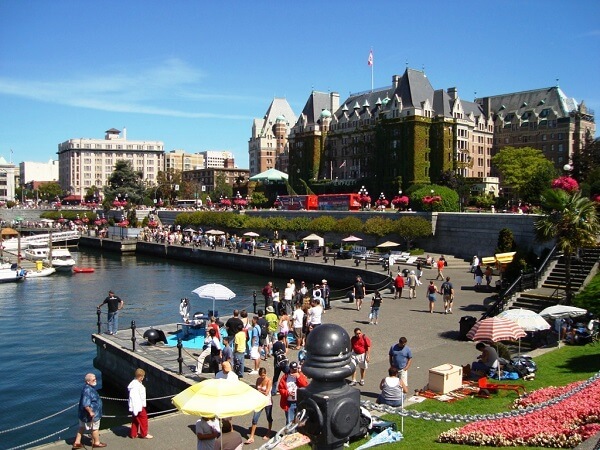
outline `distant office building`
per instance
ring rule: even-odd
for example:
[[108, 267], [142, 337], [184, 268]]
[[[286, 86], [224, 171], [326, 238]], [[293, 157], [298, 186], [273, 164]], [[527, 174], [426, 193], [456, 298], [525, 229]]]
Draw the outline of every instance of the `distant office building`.
[[215, 168], [234, 167], [234, 157], [232, 152], [228, 151], [209, 150], [198, 153], [203, 156], [204, 160], [204, 168]]
[[15, 201], [15, 177], [18, 173], [15, 165], [7, 162], [4, 158], [0, 156], [0, 202], [4, 203], [8, 201]]
[[45, 182], [58, 182], [59, 178], [58, 160], [51, 160], [46, 163], [38, 162], [21, 162], [19, 165], [20, 180], [22, 185], [38, 185]]
[[297, 118], [286, 99], [282, 98], [274, 98], [265, 115], [262, 119], [254, 119], [252, 129], [252, 133], [249, 143], [249, 164], [250, 176], [263, 172], [271, 168], [275, 168], [287, 173], [289, 156], [288, 136], [290, 129], [296, 122]]
[[165, 162], [164, 166], [166, 171], [175, 171], [179, 172], [203, 168], [205, 167], [205, 157], [203, 153], [192, 153], [194, 154], [187, 153], [183, 150], [173, 150], [165, 154]]
[[517, 147], [532, 147], [541, 150], [546, 157], [554, 163], [557, 169], [562, 170], [563, 166], [571, 161], [571, 157], [575, 149], [580, 149], [588, 136], [594, 137], [596, 128], [593, 111], [588, 110], [584, 102], [579, 103], [573, 98], [567, 97], [559, 86], [485, 97], [476, 100], [482, 107], [485, 113], [491, 117], [494, 123], [494, 132], [493, 155], [506, 146]]
[[371, 192], [385, 192], [389, 195], [415, 184], [435, 183], [444, 171], [453, 171], [467, 177], [486, 177], [490, 176], [493, 123], [479, 104], [461, 99], [456, 88], [435, 90], [423, 72], [407, 68], [402, 76], [393, 76], [391, 86], [353, 94], [340, 104], [337, 93], [312, 92], [301, 115], [289, 134], [290, 161], [288, 174], [292, 187], [302, 189], [302, 185], [313, 180], [328, 180], [334, 185], [345, 185], [347, 191], [366, 184]]
[[247, 182], [249, 175], [248, 169], [240, 169], [232, 166], [218, 168], [212, 167], [187, 171], [182, 173], [182, 180], [190, 183], [195, 187], [197, 192], [203, 192], [210, 193], [214, 192], [219, 177], [223, 175], [225, 183], [231, 186], [235, 189]]
[[121, 131], [113, 128], [106, 131], [104, 139], [82, 138], [70, 139], [58, 145], [59, 165], [59, 181], [62, 189], [75, 196], [83, 198], [87, 189], [95, 186], [102, 193], [102, 187], [106, 185], [117, 161], [122, 160], [129, 161], [133, 169], [142, 173], [144, 179], [149, 186], [156, 184], [158, 172], [164, 170], [164, 146], [163, 141], [127, 140], [126, 130]]

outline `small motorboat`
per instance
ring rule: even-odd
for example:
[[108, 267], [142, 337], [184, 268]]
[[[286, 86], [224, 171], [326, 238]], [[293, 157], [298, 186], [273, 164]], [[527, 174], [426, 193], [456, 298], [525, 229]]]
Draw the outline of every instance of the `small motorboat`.
[[90, 267], [79, 267], [75, 266], [74, 268], [73, 266], [73, 272], [76, 273], [92, 273], [96, 270], [94, 268]]
[[56, 269], [52, 267], [44, 267], [40, 269], [28, 270], [27, 269], [25, 276], [26, 279], [38, 278], [50, 276], [56, 272]]
[[13, 282], [17, 282], [25, 280], [25, 271], [16, 264], [9, 264], [11, 263], [6, 264], [2, 263], [0, 266], [0, 283]]

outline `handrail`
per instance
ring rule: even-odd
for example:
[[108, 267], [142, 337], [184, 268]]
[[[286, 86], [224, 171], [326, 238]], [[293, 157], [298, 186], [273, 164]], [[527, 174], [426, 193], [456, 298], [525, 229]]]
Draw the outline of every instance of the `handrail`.
[[556, 254], [557, 248], [556, 244], [550, 251], [541, 265], [537, 270], [538, 279], [541, 276], [546, 269], [551, 259]]

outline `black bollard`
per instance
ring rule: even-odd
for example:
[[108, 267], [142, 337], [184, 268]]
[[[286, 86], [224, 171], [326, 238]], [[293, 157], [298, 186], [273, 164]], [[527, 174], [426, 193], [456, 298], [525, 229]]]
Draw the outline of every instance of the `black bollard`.
[[178, 375], [182, 375], [183, 362], [182, 351], [183, 346], [182, 343], [182, 339], [178, 338], [177, 344], [178, 352], [178, 360], [177, 358], [178, 364]]
[[336, 255], [334, 255], [333, 258], [333, 264], [335, 267], [336, 263]]
[[256, 314], [257, 314], [257, 294], [255, 289], [253, 292], [253, 313]]
[[136, 325], [134, 320], [132, 320], [131, 323], [131, 328], [132, 334], [131, 338], [132, 344], [132, 351], [135, 352], [136, 350], [136, 337], [135, 335]]
[[99, 308], [97, 308], [97, 333], [100, 334], [101, 334], [101, 309]]
[[306, 387], [298, 390], [298, 411], [306, 410], [306, 421], [300, 424], [298, 431], [311, 438], [312, 449], [342, 449], [344, 444], [349, 438], [358, 434], [360, 426], [360, 392], [346, 383], [344, 379], [354, 373], [355, 365], [351, 353], [350, 337], [343, 328], [335, 324], [322, 324], [311, 331], [307, 338], [306, 347], [306, 358], [301, 370], [313, 381]]

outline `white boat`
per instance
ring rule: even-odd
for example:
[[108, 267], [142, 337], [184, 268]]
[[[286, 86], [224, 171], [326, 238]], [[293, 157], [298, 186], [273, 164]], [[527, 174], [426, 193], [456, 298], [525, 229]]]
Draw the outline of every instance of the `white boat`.
[[53, 248], [48, 255], [48, 257], [53, 268], [54, 268], [58, 271], [65, 272], [72, 270], [76, 263], [72, 256], [70, 252], [67, 248]]
[[29, 244], [28, 248], [24, 250], [24, 257], [31, 261], [40, 261], [47, 260], [50, 250], [48, 246], [48, 242], [33, 242]]
[[[74, 243], [78, 242], [80, 235], [78, 231], [63, 231], [59, 232], [55, 232], [51, 233], [39, 234], [33, 236], [21, 237], [20, 240], [21, 249], [25, 249], [29, 247], [31, 243], [43, 243], [47, 246], [52, 245], [65, 245], [68, 243]], [[4, 250], [15, 252], [18, 248], [19, 244], [19, 238], [11, 238], [3, 241]]]
[[56, 269], [53, 267], [43, 267], [39, 270], [35, 269], [29, 270], [26, 271], [25, 279], [37, 278], [46, 277], [51, 275], [55, 273]]
[[16, 282], [23, 281], [25, 277], [25, 271], [18, 268], [17, 264], [2, 264], [0, 267], [0, 283]]

